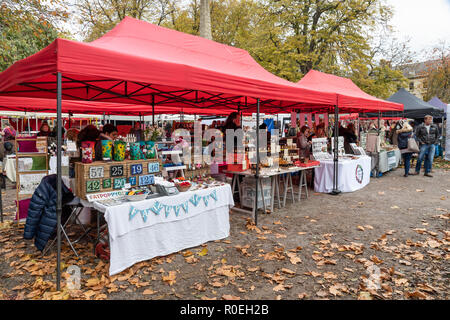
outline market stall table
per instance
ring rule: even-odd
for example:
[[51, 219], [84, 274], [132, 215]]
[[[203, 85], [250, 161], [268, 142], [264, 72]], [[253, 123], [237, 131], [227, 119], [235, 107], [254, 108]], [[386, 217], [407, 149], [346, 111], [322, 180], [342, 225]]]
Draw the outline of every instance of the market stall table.
[[107, 206], [98, 202], [94, 202], [94, 208], [104, 213], [108, 228], [110, 247], [110, 275], [117, 274], [136, 263], [159, 256], [164, 256], [185, 249], [197, 246], [209, 241], [222, 239], [228, 237], [230, 229], [229, 220], [229, 210], [234, 204], [230, 186], [226, 185], [191, 191], [182, 192], [176, 195], [156, 198], [133, 202], [125, 202], [119, 205]]
[[[346, 159], [339, 158], [339, 163], [338, 189], [342, 192], [352, 192], [360, 189], [366, 186], [370, 182], [371, 161], [371, 157], [367, 156], [358, 156], [357, 159]], [[333, 190], [333, 160], [321, 160], [321, 165], [315, 171], [314, 188], [316, 192], [329, 193]]]
[[[295, 203], [295, 199], [291, 173], [300, 172], [299, 186], [298, 191], [298, 201], [301, 200], [302, 187], [305, 187], [305, 194], [308, 196], [305, 171], [311, 169], [317, 168], [319, 166], [300, 167], [294, 166], [296, 167], [285, 168], [281, 168], [277, 171], [266, 171], [262, 170], [259, 176], [258, 187], [259, 185], [259, 190], [263, 190], [262, 179], [271, 178], [270, 212], [274, 211], [275, 199], [277, 202], [278, 208], [285, 207], [288, 194], [290, 191], [291, 200]], [[239, 193], [239, 197], [242, 202], [242, 192], [238, 176], [244, 176], [255, 177], [251, 170], [239, 171], [233, 171], [225, 170], [222, 172], [234, 175], [233, 176], [232, 181], [232, 193]], [[234, 210], [241, 211], [252, 214], [254, 213], [254, 204], [252, 210], [252, 211], [239, 208], [233, 208]], [[283, 196], [281, 201], [280, 194], [279, 185], [282, 180], [283, 184]], [[264, 212], [267, 211], [265, 203], [266, 203], [263, 191], [262, 194], [262, 200]], [[276, 193], [277, 198], [274, 197]], [[282, 178], [286, 175], [284, 179]]]

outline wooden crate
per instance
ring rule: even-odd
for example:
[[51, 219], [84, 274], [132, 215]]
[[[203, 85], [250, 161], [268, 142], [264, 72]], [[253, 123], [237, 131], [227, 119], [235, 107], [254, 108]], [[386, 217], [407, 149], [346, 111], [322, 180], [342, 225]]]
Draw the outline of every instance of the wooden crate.
[[[75, 192], [77, 196], [83, 199], [87, 199], [86, 195], [90, 193], [97, 193], [118, 190], [122, 188], [124, 183], [130, 183], [130, 178], [135, 179], [136, 183], [135, 185], [138, 185], [139, 177], [150, 174], [159, 174], [161, 170], [161, 162], [157, 159], [146, 159], [142, 160], [127, 160], [119, 162], [117, 161], [96, 161], [88, 164], [79, 162], [75, 163], [75, 179], [76, 183]], [[159, 169], [153, 172], [149, 172], [149, 163], [159, 163]], [[141, 170], [135, 170], [140, 167], [143, 169]]]

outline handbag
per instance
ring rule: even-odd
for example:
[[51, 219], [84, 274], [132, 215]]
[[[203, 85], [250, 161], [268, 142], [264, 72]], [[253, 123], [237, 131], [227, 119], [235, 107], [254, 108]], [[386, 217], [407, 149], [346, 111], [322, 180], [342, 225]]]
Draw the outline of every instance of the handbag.
[[419, 147], [415, 139], [413, 138], [408, 138], [408, 150], [412, 152], [417, 153], [420, 151]]

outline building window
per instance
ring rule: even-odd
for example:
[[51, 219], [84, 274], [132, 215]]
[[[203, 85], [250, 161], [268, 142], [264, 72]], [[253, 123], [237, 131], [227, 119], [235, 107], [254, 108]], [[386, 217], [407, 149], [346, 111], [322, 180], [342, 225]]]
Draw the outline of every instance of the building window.
[[411, 91], [414, 90], [414, 82], [410, 82], [409, 84], [409, 88]]

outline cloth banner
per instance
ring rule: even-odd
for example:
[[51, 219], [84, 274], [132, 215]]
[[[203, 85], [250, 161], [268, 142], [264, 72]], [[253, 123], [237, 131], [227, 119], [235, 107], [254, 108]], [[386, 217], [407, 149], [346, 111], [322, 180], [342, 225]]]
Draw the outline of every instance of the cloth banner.
[[291, 127], [292, 127], [296, 128], [297, 126], [297, 114], [294, 110], [292, 113], [291, 111]]
[[315, 117], [315, 126], [318, 126], [320, 123], [320, 114], [317, 114], [316, 112]]
[[304, 126], [305, 124], [305, 115], [304, 113], [300, 113], [300, 128]]
[[307, 115], [307, 121], [309, 128], [312, 128], [313, 124], [312, 115], [313, 114], [309, 113]]

